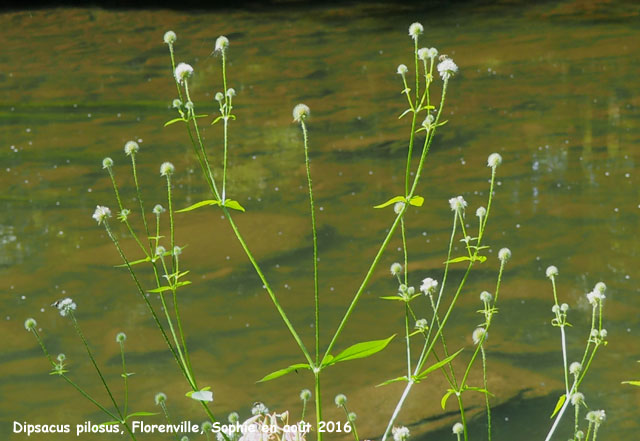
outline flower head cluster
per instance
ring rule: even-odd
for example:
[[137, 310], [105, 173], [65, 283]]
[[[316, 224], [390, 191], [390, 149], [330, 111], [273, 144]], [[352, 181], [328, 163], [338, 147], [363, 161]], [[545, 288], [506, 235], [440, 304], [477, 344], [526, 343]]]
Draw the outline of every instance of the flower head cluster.
[[55, 305], [59, 311], [60, 315], [64, 317], [65, 316], [66, 316], [73, 311], [75, 311], [77, 306], [74, 301], [70, 298], [66, 298], [54, 304]]
[[482, 291], [480, 295], [480, 300], [484, 303], [490, 303], [492, 300], [492, 296], [489, 292], [485, 291]]
[[464, 428], [462, 424], [460, 422], [456, 422], [452, 427], [452, 430], [453, 434], [458, 435], [462, 434], [464, 432]]
[[576, 406], [580, 404], [584, 403], [585, 398], [583, 394], [579, 392], [576, 392], [572, 394], [570, 399], [573, 406]]
[[546, 272], [546, 276], [549, 278], [557, 277], [559, 272], [558, 273], [558, 269], [556, 266], [550, 265], [552, 266], [547, 267]]
[[452, 211], [459, 212], [463, 212], [465, 208], [466, 208], [468, 204], [462, 196], [459, 196], [449, 199], [449, 203]]
[[32, 331], [37, 325], [37, 324], [36, 320], [32, 318], [25, 319], [24, 326], [27, 331]]
[[586, 414], [586, 419], [591, 423], [600, 424], [605, 421], [606, 418], [606, 414], [604, 410], [593, 410], [595, 411], [591, 411]]
[[302, 389], [300, 393], [300, 399], [303, 401], [307, 401], [311, 398], [312, 394], [310, 390], [308, 389]]
[[160, 172], [161, 176], [166, 176], [168, 177], [172, 175], [175, 171], [175, 166], [170, 162], [165, 162], [161, 164], [160, 168]]
[[586, 295], [588, 300], [591, 305], [595, 306], [602, 303], [606, 297], [605, 293], [606, 289], [606, 285], [602, 282], [598, 282], [592, 291]]
[[339, 394], [335, 396], [334, 401], [337, 407], [343, 407], [345, 404], [346, 406], [347, 399], [346, 395], [342, 394]]
[[175, 70], [174, 74], [176, 80], [179, 84], [183, 84], [185, 80], [192, 76], [194, 70], [192, 66], [186, 63], [179, 63]]
[[392, 428], [392, 433], [394, 441], [407, 441], [410, 436], [410, 432], [408, 428], [404, 426], [397, 426]]
[[103, 169], [108, 169], [112, 167], [114, 163], [111, 157], [105, 157], [102, 162]]
[[167, 398], [166, 394], [160, 392], [156, 394], [154, 398], [156, 406], [157, 405], [161, 405], [161, 404], [166, 402]]
[[473, 343], [477, 345], [478, 344], [482, 341], [486, 340], [488, 338], [488, 334], [485, 328], [481, 327], [478, 327], [473, 331], [472, 336]]
[[408, 31], [409, 35], [412, 39], [417, 40], [419, 36], [420, 35], [424, 32], [424, 28], [422, 24], [418, 22], [413, 22], [410, 26]]
[[227, 37], [223, 36], [220, 36], [216, 39], [214, 51], [218, 53], [225, 53], [229, 45], [229, 41]]
[[109, 208], [105, 206], [100, 206], [98, 205], [95, 210], [93, 215], [92, 216], [97, 222], [99, 225], [103, 222], [108, 218], [111, 217], [111, 212]]
[[404, 64], [400, 64], [397, 68], [397, 74], [402, 75], [402, 76], [406, 75], [408, 71], [408, 67]]
[[157, 216], [158, 216], [167, 210], [162, 206], [163, 205], [157, 204], [153, 207], [152, 212]]
[[505, 262], [509, 260], [510, 259], [512, 254], [510, 249], [508, 248], [501, 248], [498, 253], [498, 257], [501, 262]]
[[420, 287], [420, 291], [424, 293], [426, 295], [432, 294], [435, 292], [438, 285], [438, 281], [429, 277], [425, 278], [425, 280], [424, 278]]
[[423, 318], [419, 319], [415, 322], [415, 328], [419, 330], [424, 330], [428, 329], [428, 323], [427, 319]]
[[306, 105], [301, 103], [296, 105], [293, 109], [292, 113], [294, 122], [301, 122], [310, 116], [310, 108]]
[[396, 262], [392, 264], [390, 268], [390, 271], [393, 276], [397, 276], [401, 274], [402, 270], [402, 266], [400, 263]]
[[493, 153], [489, 155], [487, 162], [487, 166], [494, 169], [501, 165], [502, 161], [502, 156], [498, 153]]
[[138, 143], [132, 140], [125, 142], [124, 150], [126, 155], [129, 156], [134, 155], [139, 151], [139, 147]]
[[125, 342], [127, 337], [126, 334], [124, 332], [120, 332], [116, 335], [116, 339], [115, 337], [117, 343], [124, 343], [124, 340]]
[[174, 44], [177, 39], [177, 37], [174, 31], [168, 30], [170, 31], [165, 32], [164, 36], [163, 38], [165, 43], [171, 46], [172, 45]]
[[256, 402], [252, 408], [251, 411], [252, 415], [256, 416], [257, 415], [264, 415], [269, 413], [269, 409], [266, 407], [264, 403], [260, 402]]
[[484, 218], [485, 217], [487, 212], [485, 207], [481, 206], [476, 210], [476, 216], [480, 218]]
[[437, 68], [439, 73], [441, 77], [444, 81], [448, 80], [458, 73], [458, 67], [451, 58], [446, 58], [438, 64]]
[[429, 49], [427, 48], [422, 48], [418, 50], [417, 54], [419, 59], [423, 61], [426, 61], [429, 57]]

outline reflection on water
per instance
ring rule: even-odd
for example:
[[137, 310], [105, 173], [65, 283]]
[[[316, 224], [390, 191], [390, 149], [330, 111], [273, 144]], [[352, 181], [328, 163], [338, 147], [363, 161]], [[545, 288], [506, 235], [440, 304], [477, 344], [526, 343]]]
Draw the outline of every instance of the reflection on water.
[[[0, 418], [3, 434], [14, 420], [72, 423], [102, 418], [72, 390], [46, 374], [47, 366], [32, 338], [22, 329], [24, 317], [35, 316], [52, 351], [66, 353], [75, 379], [101, 399], [105, 399], [68, 323], [47, 306], [60, 297], [73, 295], [81, 322], [111, 380], [118, 384], [119, 356], [114, 338], [118, 330], [127, 332], [134, 410], [154, 410], [153, 394], [164, 390], [176, 418], [202, 417], [195, 404], [181, 398], [187, 390], [125, 272], [112, 268], [119, 258], [90, 216], [96, 204], [114, 204], [109, 181], [99, 166], [104, 155], [113, 157], [126, 204], [134, 205], [134, 192], [122, 148], [127, 139], [139, 140], [141, 176], [148, 205], [164, 202], [158, 165], [168, 159], [178, 167], [176, 197], [185, 206], [207, 195], [182, 129], [161, 126], [174, 115], [168, 106], [174, 97], [162, 33], [169, 28], [178, 33], [177, 58], [194, 64], [196, 105], [205, 113], [214, 113], [213, 94], [222, 87], [217, 58], [210, 56], [214, 38], [223, 33], [230, 38], [230, 85], [239, 92], [234, 104], [238, 120], [232, 124], [229, 188], [249, 211], [234, 217], [306, 341], [312, 338], [310, 245], [299, 130], [290, 124], [292, 105], [302, 101], [311, 106], [310, 135], [321, 245], [320, 267], [325, 337], [336, 325], [391, 220], [370, 207], [400, 192], [408, 127], [396, 117], [404, 110], [396, 65], [410, 61], [411, 44], [404, 29], [417, 19], [427, 28], [425, 44], [453, 56], [462, 73], [452, 81], [445, 113], [449, 122], [436, 139], [423, 183], [424, 207], [408, 218], [412, 280], [440, 275], [449, 226], [448, 198], [462, 193], [473, 209], [487, 200], [487, 154], [498, 150], [504, 157], [487, 241], [495, 247], [510, 246], [514, 256], [503, 284], [503, 302], [489, 342], [490, 387], [496, 394], [498, 439], [540, 439], [562, 380], [558, 336], [550, 324], [551, 293], [543, 271], [549, 263], [560, 267], [560, 296], [572, 305], [569, 356], [578, 357], [589, 318], [583, 295], [602, 279], [609, 287], [606, 309], [610, 345], [598, 355], [593, 374], [584, 385], [589, 406], [608, 409], [603, 437], [632, 439], [637, 431], [639, 392], [619, 383], [638, 376], [640, 326], [637, 276], [640, 198], [638, 175], [639, 101], [637, 7], [627, 3], [568, 2], [498, 9], [472, 6], [427, 11], [366, 5], [261, 12], [179, 13], [160, 11], [47, 10], [0, 15], [3, 71], [0, 75], [1, 169], [0, 253], [4, 344], [0, 357]], [[182, 259], [194, 275], [181, 300], [194, 363], [201, 382], [214, 388], [216, 414], [237, 410], [246, 415], [252, 402], [262, 400], [273, 408], [298, 410], [298, 392], [312, 383], [303, 372], [267, 384], [254, 384], [263, 375], [301, 359], [226, 223], [208, 211], [178, 217], [177, 242], [188, 245]], [[326, 377], [326, 401], [339, 392], [346, 393], [359, 416], [361, 432], [377, 437], [400, 392], [397, 387], [373, 390], [372, 385], [398, 375], [403, 352], [399, 342], [377, 357], [332, 369]], [[343, 337], [345, 345], [364, 337], [382, 338], [402, 328], [402, 315], [377, 298], [393, 288], [385, 269], [401, 256], [395, 239]], [[443, 380], [436, 377], [415, 389], [400, 420], [418, 434], [437, 429], [444, 439], [455, 416], [438, 417]], [[493, 284], [496, 262], [478, 270], [449, 330], [452, 345], [470, 345], [478, 293]], [[216, 126], [202, 129], [215, 161], [220, 161], [220, 128]], [[531, 436], [521, 435], [521, 421], [534, 426]], [[341, 417], [328, 408], [327, 418]]]

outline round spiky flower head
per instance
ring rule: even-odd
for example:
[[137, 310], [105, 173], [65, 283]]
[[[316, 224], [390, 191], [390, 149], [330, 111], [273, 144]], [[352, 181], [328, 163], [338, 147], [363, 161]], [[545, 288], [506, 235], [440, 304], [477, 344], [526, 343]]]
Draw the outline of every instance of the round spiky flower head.
[[430, 129], [435, 120], [435, 118], [432, 114], [428, 114], [423, 121], [421, 125], [425, 128], [428, 129]]
[[218, 53], [225, 53], [229, 45], [229, 41], [227, 37], [224, 36], [220, 36], [216, 39], [214, 51]]
[[392, 433], [394, 441], [407, 441], [410, 435], [410, 432], [408, 428], [403, 426], [397, 426], [392, 428]]
[[155, 256], [159, 257], [164, 256], [164, 255], [166, 252], [166, 250], [164, 246], [160, 245], [156, 247], [155, 252]]
[[429, 49], [427, 48], [420, 48], [417, 53], [420, 60], [425, 61], [429, 58]]
[[102, 162], [102, 165], [103, 169], [108, 169], [112, 167], [114, 163], [111, 157], [105, 157]]
[[415, 322], [415, 328], [420, 330], [424, 330], [428, 329], [428, 323], [427, 319], [423, 318], [419, 319]]
[[130, 140], [125, 143], [124, 150], [126, 155], [128, 156], [136, 154], [139, 150], [139, 146], [137, 142]]
[[437, 68], [442, 80], [447, 80], [453, 77], [458, 71], [458, 66], [454, 63], [452, 59], [447, 58], [438, 64]]
[[232, 97], [236, 96], [236, 92], [234, 88], [228, 88], [226, 94], [228, 98], [232, 98]]
[[593, 423], [600, 424], [605, 421], [606, 417], [606, 414], [604, 410], [593, 410], [595, 411], [591, 411], [586, 414], [586, 419], [591, 423]]
[[107, 218], [111, 217], [111, 212], [109, 208], [105, 206], [100, 206], [98, 205], [95, 210], [93, 215], [92, 216], [97, 222], [99, 225], [104, 222]]
[[584, 403], [585, 398], [583, 394], [579, 392], [578, 392], [571, 394], [571, 404], [574, 406]]
[[75, 303], [71, 298], [65, 298], [55, 304], [58, 309], [61, 316], [66, 316], [73, 311], [76, 310], [77, 305]]
[[509, 248], [502, 248], [498, 253], [498, 257], [500, 261], [504, 262], [508, 261], [511, 257], [512, 254]]
[[425, 295], [432, 294], [434, 293], [438, 285], [438, 281], [429, 277], [425, 278], [425, 280], [424, 278], [420, 287], [420, 291], [424, 293]]
[[300, 399], [303, 401], [307, 401], [311, 398], [312, 394], [310, 390], [308, 389], [303, 389], [300, 393]]
[[165, 33], [163, 38], [165, 43], [171, 46], [172, 45], [174, 44], [177, 39], [177, 36], [174, 31], [170, 30], [166, 32]]
[[480, 218], [482, 218], [486, 216], [486, 208], [482, 206], [476, 210], [476, 216]]
[[167, 398], [166, 394], [162, 393], [164, 392], [160, 392], [156, 394], [154, 398], [156, 406], [157, 405], [162, 405], [160, 404], [166, 402]]
[[438, 56], [438, 51], [436, 48], [432, 47], [433, 48], [429, 48], [428, 53], [429, 58], [434, 59]]
[[487, 333], [485, 328], [481, 327], [478, 327], [473, 331], [472, 336], [473, 343], [476, 344], [480, 343], [480, 341], [486, 340], [488, 337], [488, 333]]
[[120, 332], [116, 335], [116, 339], [115, 337], [117, 343], [123, 343], [125, 342], [127, 337], [125, 333], [124, 332]]
[[160, 172], [161, 176], [170, 176], [174, 173], [175, 169], [174, 165], [170, 162], [164, 162], [160, 167]]
[[466, 208], [468, 204], [467, 203], [462, 196], [458, 196], [453, 198], [449, 199], [449, 203], [452, 211], [459, 212], [463, 212], [465, 208]]
[[485, 291], [484, 291], [480, 294], [480, 298], [483, 303], [490, 303], [492, 300], [492, 296], [489, 292]]
[[296, 122], [301, 122], [310, 116], [310, 109], [307, 105], [300, 103], [295, 106], [292, 113], [293, 115], [293, 121]]
[[569, 372], [573, 375], [577, 375], [581, 372], [582, 368], [582, 364], [581, 363], [576, 361], [577, 362], [572, 362], [569, 367]]
[[347, 401], [347, 399], [346, 395], [342, 394], [339, 394], [335, 396], [334, 401], [336, 405], [336, 406], [341, 407], [345, 405]]
[[227, 418], [229, 422], [233, 424], [239, 421], [239, 414], [236, 412], [230, 412]]
[[409, 30], [408, 32], [410, 37], [415, 40], [424, 32], [424, 28], [422, 24], [418, 22], [415, 22], [410, 25]]
[[161, 214], [166, 211], [162, 205], [158, 204], [156, 204], [153, 208], [152, 212], [157, 216], [158, 216]]
[[601, 293], [599, 294], [604, 294], [606, 290], [606, 286], [603, 282], [599, 282], [595, 285], [594, 290], [595, 291]]
[[202, 433], [209, 433], [212, 431], [213, 427], [212, 423], [210, 421], [206, 421], [201, 424], [201, 429]]
[[492, 168], [496, 168], [501, 165], [502, 161], [502, 156], [498, 153], [493, 153], [489, 155], [487, 162], [488, 167]]
[[224, 94], [221, 92], [217, 92], [215, 95], [214, 99], [220, 103], [222, 103], [224, 100]]
[[172, 108], [176, 109], [180, 109], [183, 105], [182, 101], [178, 98], [175, 98], [172, 102]]
[[347, 416], [349, 422], [354, 423], [357, 419], [357, 414], [354, 412], [349, 412]]
[[264, 403], [260, 402], [256, 402], [252, 408], [251, 411], [252, 415], [256, 416], [257, 415], [264, 415], [270, 412], [269, 411], [269, 410]]
[[408, 67], [404, 64], [400, 64], [397, 68], [397, 74], [402, 75], [402, 76], [406, 75], [408, 71]]
[[546, 276], [549, 278], [557, 277], [559, 272], [556, 266], [550, 265], [552, 266], [547, 267], [546, 272]]
[[462, 434], [464, 432], [464, 428], [462, 424], [460, 422], [456, 422], [452, 427], [452, 430], [453, 434], [458, 435]]
[[175, 70], [175, 78], [178, 83], [181, 84], [188, 78], [192, 76], [194, 70], [192, 66], [186, 63], [179, 63]]
[[37, 324], [36, 320], [32, 318], [25, 319], [24, 326], [27, 331], [31, 331], [34, 330], [37, 325]]
[[400, 214], [404, 208], [405, 206], [405, 202], [401, 201], [399, 201], [394, 204], [394, 211], [396, 214]]
[[56, 358], [57, 358], [58, 362], [63, 363], [66, 359], [66, 355], [63, 353], [59, 353]]
[[400, 263], [396, 262], [392, 264], [390, 268], [390, 271], [393, 276], [395, 276], [399, 275], [402, 271], [402, 266]]

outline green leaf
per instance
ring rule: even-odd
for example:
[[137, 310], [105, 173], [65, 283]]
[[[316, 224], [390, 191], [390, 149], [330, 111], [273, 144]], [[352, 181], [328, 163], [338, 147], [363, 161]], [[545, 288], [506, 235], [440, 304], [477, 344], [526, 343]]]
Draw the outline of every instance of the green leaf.
[[225, 207], [229, 208], [243, 212], [245, 212], [245, 210], [237, 201], [230, 199], [226, 199], [224, 203]]
[[490, 393], [487, 389], [476, 387], [471, 387], [467, 386], [466, 385], [465, 390], [469, 390], [483, 393], [484, 394], [491, 396], [494, 396], [494, 394]]
[[217, 116], [219, 117], [215, 118], [211, 124], [212, 125], [216, 124], [218, 122], [224, 117], [221, 116]]
[[417, 380], [421, 380], [425, 378], [428, 374], [448, 364], [458, 355], [464, 350], [462, 348], [455, 353], [443, 359], [427, 368], [415, 377]]
[[560, 396], [558, 400], [554, 410], [550, 417], [551, 420], [558, 412], [559, 412], [563, 405], [566, 400], [566, 394], [564, 394]]
[[370, 356], [384, 349], [395, 336], [395, 334], [386, 339], [363, 342], [352, 345], [333, 358], [330, 363], [325, 364], [327, 365], [331, 365], [339, 362], [362, 358]]
[[408, 380], [407, 376], [401, 376], [403, 377], [399, 377], [392, 379], [388, 380], [375, 386], [375, 387], [379, 387], [392, 383], [402, 381], [408, 381]]
[[130, 376], [135, 375], [135, 373], [123, 373], [119, 375], [123, 378], [126, 378]]
[[125, 264], [116, 265], [115, 267], [123, 267], [132, 266], [151, 261], [151, 258], [149, 257], [145, 257], [145, 258], [130, 262], [127, 264], [129, 265]]
[[455, 390], [451, 389], [448, 389], [447, 393], [442, 397], [441, 402], [441, 406], [444, 411], [446, 404], [446, 403], [449, 397], [454, 393], [455, 393]]
[[99, 424], [99, 426], [109, 426], [118, 424], [123, 423], [120, 421], [107, 421], [109, 422], [104, 422]]
[[397, 296], [387, 296], [379, 297], [382, 299], [389, 300], [404, 301], [405, 299], [401, 297], [396, 295]]
[[205, 200], [196, 203], [186, 208], [179, 210], [176, 211], [176, 213], [181, 213], [191, 211], [200, 207], [210, 205], [220, 205], [220, 201], [216, 200]]
[[623, 381], [622, 384], [628, 384], [640, 387], [640, 381]]
[[398, 118], [399, 119], [403, 118], [405, 115], [413, 111], [413, 109], [408, 109], [404, 111]]
[[460, 256], [462, 257], [455, 258], [444, 262], [444, 264], [456, 263], [465, 261], [469, 261], [473, 259], [472, 258], [468, 256]]
[[420, 196], [416, 195], [417, 196], [413, 196], [409, 201], [409, 204], [415, 206], [420, 207], [422, 206], [424, 202], [424, 198]]
[[182, 121], [186, 122], [187, 120], [181, 117], [180, 117], [167, 121], [164, 125], [164, 127], [166, 127], [180, 121]]
[[153, 293], [159, 293], [171, 290], [174, 288], [171, 286], [162, 286], [157, 288], [149, 290], [146, 292]]
[[298, 369], [310, 369], [309, 364], [303, 363], [295, 364], [283, 369], [278, 370], [267, 375], [261, 379], [257, 381], [258, 383], [272, 380], [278, 378]]
[[203, 118], [209, 116], [206, 114], [202, 114], [198, 115], [194, 115], [195, 118]]
[[325, 367], [331, 364], [334, 358], [332, 355], [328, 354], [323, 360], [321, 363], [321, 367]]
[[132, 413], [130, 414], [125, 417], [125, 421], [133, 417], [144, 416], [152, 416], [160, 414], [156, 412], [150, 412], [140, 411], [142, 412], [138, 412]]
[[396, 203], [399, 202], [404, 202], [405, 198], [402, 196], [396, 196], [381, 204], [374, 206], [374, 208], [383, 208]]

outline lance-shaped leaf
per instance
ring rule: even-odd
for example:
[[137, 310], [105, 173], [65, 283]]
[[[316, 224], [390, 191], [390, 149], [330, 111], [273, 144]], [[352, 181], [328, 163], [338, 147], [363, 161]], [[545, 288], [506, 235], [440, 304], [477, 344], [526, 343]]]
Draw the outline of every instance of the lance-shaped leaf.
[[418, 381], [424, 379], [430, 373], [448, 364], [458, 355], [464, 350], [462, 348], [455, 353], [443, 359], [427, 368], [423, 371], [414, 377]]
[[166, 127], [175, 123], [178, 122], [182, 121], [187, 122], [187, 120], [181, 117], [180, 117], [167, 121], [164, 125], [164, 127]]
[[640, 381], [623, 381], [622, 384], [628, 384], [636, 386], [640, 386]]
[[130, 414], [125, 417], [125, 421], [129, 419], [134, 417], [147, 416], [154, 416], [160, 414], [156, 412], [150, 412], [140, 411], [142, 412], [138, 412], [132, 413]]
[[563, 405], [566, 400], [566, 394], [564, 394], [560, 396], [557, 402], [553, 412], [550, 417], [550, 419], [553, 419], [555, 415], [559, 412]]
[[230, 199], [226, 199], [223, 205], [228, 208], [229, 208], [243, 212], [245, 212], [245, 210], [240, 204], [240, 203], [234, 200]]
[[328, 366], [339, 362], [368, 357], [384, 349], [395, 336], [395, 334], [386, 339], [363, 342], [352, 345], [334, 357], [331, 361], [323, 363], [324, 366]]
[[413, 196], [409, 201], [409, 204], [415, 206], [420, 207], [422, 206], [424, 202], [424, 198], [420, 196], [416, 195], [417, 196]]
[[151, 258], [149, 257], [145, 257], [145, 258], [130, 262], [128, 264], [121, 264], [115, 266], [117, 267], [123, 267], [132, 266], [151, 261]]
[[286, 368], [278, 370], [267, 375], [261, 379], [257, 381], [258, 383], [272, 380], [278, 378], [298, 369], [310, 369], [309, 364], [303, 363], [291, 365]]
[[180, 210], [177, 210], [176, 213], [179, 213], [191, 211], [204, 206], [213, 205], [220, 205], [220, 201], [216, 200], [205, 200], [196, 203], [190, 206]]
[[408, 380], [407, 376], [401, 376], [403, 377], [399, 377], [388, 380], [375, 386], [375, 387], [379, 387], [396, 382], [403, 381], [408, 381]]
[[444, 411], [446, 404], [446, 403], [448, 399], [452, 394], [456, 393], [456, 391], [452, 389], [448, 389], [448, 390], [442, 398], [441, 401], [441, 406]]
[[399, 202], [404, 202], [405, 198], [402, 196], [396, 196], [381, 204], [374, 206], [374, 208], [383, 208], [396, 203]]

